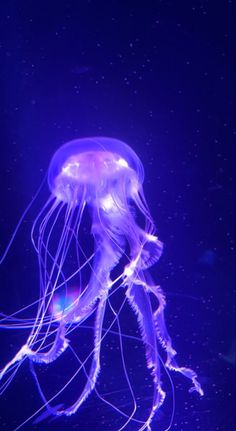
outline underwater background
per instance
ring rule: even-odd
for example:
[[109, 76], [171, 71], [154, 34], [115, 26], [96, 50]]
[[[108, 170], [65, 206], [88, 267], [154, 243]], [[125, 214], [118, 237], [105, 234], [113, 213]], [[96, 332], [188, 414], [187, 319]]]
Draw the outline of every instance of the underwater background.
[[[0, 217], [0, 250], [2, 254], [23, 211], [34, 195], [45, 176], [52, 154], [66, 141], [79, 137], [99, 135], [121, 139], [133, 148], [143, 162], [145, 173], [144, 191], [160, 237], [164, 244], [164, 254], [152, 271], [154, 281], [162, 286], [167, 298], [166, 321], [180, 364], [196, 370], [205, 393], [204, 397], [188, 393], [189, 386], [182, 376], [172, 373], [176, 402], [172, 429], [178, 431], [236, 431], [235, 388], [236, 345], [235, 338], [235, 51], [235, 4], [231, 1], [85, 1], [8, 1], [0, 3], [0, 186], [1, 194]], [[9, 314], [36, 299], [39, 294], [37, 262], [30, 240], [30, 230], [35, 217], [49, 193], [46, 185], [26, 217], [0, 273], [1, 312]], [[77, 430], [114, 431], [121, 427], [122, 419], [92, 394], [77, 414], [69, 418], [43, 418], [39, 424], [35, 417], [21, 429], [26, 430], [64, 431]], [[12, 431], [43, 405], [26, 361], [0, 401], [0, 431]], [[130, 410], [126, 387], [119, 374], [119, 364], [115, 367], [118, 347], [116, 338], [111, 334], [105, 343], [99, 385], [119, 407]], [[151, 379], [146, 369], [143, 344], [137, 343], [127, 356], [127, 365], [139, 389], [139, 402], [144, 411], [149, 411], [152, 395]], [[0, 335], [0, 368], [11, 358], [14, 347], [23, 344], [28, 331], [2, 331]], [[173, 408], [171, 385], [162, 369], [167, 398], [153, 422], [153, 431], [165, 431], [169, 424]], [[60, 371], [69, 372], [71, 365], [66, 356], [53, 370], [39, 370], [43, 378], [52, 389], [57, 386]], [[121, 317], [123, 332], [139, 335], [132, 309], [126, 307]], [[74, 342], [85, 343], [86, 337], [78, 331], [74, 336]], [[127, 430], [133, 431], [138, 428], [131, 424]], [[73, 396], [78, 394], [73, 386]]]

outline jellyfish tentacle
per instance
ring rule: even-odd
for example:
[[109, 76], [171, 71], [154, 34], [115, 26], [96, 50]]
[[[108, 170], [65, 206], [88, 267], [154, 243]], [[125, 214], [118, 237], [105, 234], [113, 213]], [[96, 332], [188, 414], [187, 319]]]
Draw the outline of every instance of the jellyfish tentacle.
[[[40, 193], [45, 181], [46, 177], [45, 175], [38, 189], [34, 195], [29, 203], [24, 210], [18, 221], [14, 230], [6, 247], [3, 253], [0, 257], [0, 265], [3, 263], [11, 247], [20, 228], [26, 216]], [[43, 208], [45, 208], [52, 199], [52, 197], [50, 197]]]
[[[28, 346], [32, 345], [37, 339], [44, 322], [45, 316], [51, 302], [60, 274], [62, 270], [62, 264], [58, 262], [58, 258], [60, 254], [64, 249], [65, 243], [66, 233], [68, 229], [68, 223], [69, 217], [71, 213], [71, 208], [67, 208], [66, 215], [65, 224], [62, 231], [54, 259], [54, 261], [48, 277], [47, 284], [42, 286], [43, 292], [42, 300], [39, 304], [34, 326], [28, 338]], [[41, 233], [38, 239], [39, 251], [42, 244], [43, 238], [43, 234]], [[42, 338], [41, 345], [42, 346], [50, 328], [50, 323], [48, 326], [45, 336]], [[55, 273], [56, 268], [55, 280], [53, 281], [53, 285], [51, 288], [53, 274]], [[53, 226], [56, 221], [55, 219], [52, 222]], [[48, 223], [50, 219], [47, 219], [46, 223]], [[47, 301], [45, 300], [48, 296]]]
[[154, 324], [155, 322], [156, 332], [157, 336], [160, 343], [167, 353], [167, 357], [166, 364], [167, 368], [173, 371], [179, 372], [187, 378], [191, 380], [193, 385], [189, 390], [190, 392], [197, 391], [203, 397], [204, 393], [198, 380], [196, 372], [189, 368], [185, 367], [179, 367], [175, 359], [177, 352], [173, 349], [171, 337], [169, 335], [166, 327], [164, 315], [164, 311], [166, 303], [164, 294], [160, 286], [155, 286], [149, 285], [148, 287], [149, 291], [153, 293], [159, 302], [159, 306], [153, 314]]
[[0, 382], [2, 379], [5, 375], [15, 364], [23, 361], [27, 355], [28, 349], [28, 347], [25, 343], [20, 349], [14, 356], [4, 367], [1, 371], [0, 374]]
[[162, 404], [165, 398], [165, 393], [162, 388], [160, 382], [160, 366], [158, 356], [156, 332], [153, 320], [152, 310], [150, 301], [144, 282], [142, 283], [137, 279], [130, 283], [126, 292], [126, 295], [131, 306], [137, 316], [137, 318], [140, 328], [142, 338], [146, 348], [147, 365], [150, 370], [153, 377], [154, 385], [154, 394], [152, 408], [149, 416], [146, 422], [147, 429], [150, 429], [150, 425], [156, 411]]

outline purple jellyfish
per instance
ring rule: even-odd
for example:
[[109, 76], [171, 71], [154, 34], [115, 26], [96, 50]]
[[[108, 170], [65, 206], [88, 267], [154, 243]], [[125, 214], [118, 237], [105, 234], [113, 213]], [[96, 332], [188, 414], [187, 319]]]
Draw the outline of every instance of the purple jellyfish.
[[[154, 389], [152, 402], [148, 416], [141, 424], [139, 430], [151, 430], [151, 424], [155, 415], [165, 398], [165, 393], [161, 384], [161, 367], [158, 350], [158, 343], [166, 353], [165, 369], [181, 373], [191, 381], [192, 385], [189, 392], [196, 391], [203, 396], [203, 392], [195, 372], [189, 368], [179, 367], [175, 359], [176, 353], [172, 346], [172, 342], [167, 330], [164, 317], [165, 297], [160, 287], [152, 281], [148, 269], [157, 262], [162, 253], [163, 245], [155, 233], [155, 227], [143, 191], [144, 170], [141, 161], [133, 150], [126, 144], [116, 139], [104, 137], [93, 137], [70, 141], [57, 150], [51, 161], [48, 172], [48, 183], [51, 195], [37, 216], [32, 226], [31, 239], [38, 258], [40, 294], [36, 317], [23, 323], [13, 315], [2, 317], [1, 327], [6, 323], [31, 330], [25, 343], [1, 371], [0, 379], [6, 378], [5, 386], [11, 381], [21, 363], [27, 358], [32, 363], [51, 364], [70, 346], [70, 332], [75, 325], [77, 329], [94, 313], [94, 344], [91, 351], [91, 364], [84, 387], [71, 406], [48, 407], [51, 400], [45, 400], [45, 405], [53, 414], [70, 416], [78, 411], [91, 392], [96, 389], [96, 384], [100, 370], [100, 357], [104, 333], [104, 318], [107, 303], [114, 290], [120, 289], [136, 315], [140, 332], [146, 351], [147, 366], [152, 376]], [[87, 257], [80, 242], [81, 229], [88, 230], [88, 226], [91, 230], [91, 236], [88, 232], [88, 242], [94, 248]], [[134, 419], [135, 410], [120, 429], [124, 429], [127, 424]], [[75, 278], [79, 289], [74, 290], [69, 287]], [[121, 259], [125, 259], [125, 265], [120, 264]]]

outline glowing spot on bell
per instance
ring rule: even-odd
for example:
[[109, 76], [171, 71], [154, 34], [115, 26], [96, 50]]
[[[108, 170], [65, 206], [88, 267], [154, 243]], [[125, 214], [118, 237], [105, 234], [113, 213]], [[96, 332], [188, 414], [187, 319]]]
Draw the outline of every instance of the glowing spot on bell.
[[80, 163], [75, 161], [73, 163], [69, 163], [62, 167], [62, 171], [66, 176], [73, 177], [77, 177], [78, 175], [78, 168], [80, 167]]
[[127, 161], [121, 158], [119, 159], [118, 159], [117, 163], [119, 166], [128, 168], [129, 167], [127, 162], [125, 162]]

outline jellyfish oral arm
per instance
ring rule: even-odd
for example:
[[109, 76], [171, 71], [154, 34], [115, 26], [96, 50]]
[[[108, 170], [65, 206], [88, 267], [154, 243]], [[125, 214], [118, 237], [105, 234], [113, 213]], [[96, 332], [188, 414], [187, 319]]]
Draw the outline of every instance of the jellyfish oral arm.
[[153, 318], [155, 323], [158, 340], [167, 353], [166, 367], [172, 371], [175, 371], [180, 373], [192, 381], [193, 386], [188, 390], [191, 392], [195, 391], [199, 393], [203, 397], [204, 393], [198, 380], [197, 374], [193, 370], [189, 368], [183, 367], [179, 367], [175, 359], [177, 352], [173, 349], [172, 345], [172, 341], [168, 333], [165, 322], [164, 313], [164, 309], [166, 304], [165, 297], [160, 287], [161, 286], [157, 286], [149, 285], [148, 287], [150, 292], [154, 294], [159, 302], [159, 306], [155, 312], [154, 311]]
[[94, 388], [96, 383], [97, 378], [100, 371], [100, 360], [101, 340], [103, 324], [104, 316], [106, 305], [107, 295], [103, 295], [105, 296], [100, 300], [97, 308], [95, 326], [95, 337], [94, 342], [93, 357], [91, 366], [90, 371], [87, 378], [87, 382], [82, 392], [76, 402], [65, 410], [60, 410], [56, 413], [58, 416], [63, 415], [69, 416], [75, 413], [86, 399]]
[[146, 353], [147, 365], [152, 374], [154, 383], [154, 392], [152, 408], [146, 423], [147, 429], [148, 429], [157, 409], [161, 406], [165, 398], [165, 393], [162, 389], [160, 383], [160, 366], [158, 356], [156, 332], [153, 319], [151, 305], [147, 290], [140, 286], [139, 280], [130, 284], [126, 292], [126, 295], [131, 306], [137, 316], [138, 321], [142, 338], [146, 348]]
[[70, 341], [64, 337], [65, 329], [63, 325], [61, 325], [57, 331], [55, 339], [52, 346], [48, 352], [38, 352], [31, 349], [29, 344], [24, 344], [11, 361], [10, 360], [2, 370], [0, 374], [0, 381], [8, 370], [17, 363], [22, 362], [26, 357], [30, 358], [34, 362], [39, 363], [43, 363], [47, 364], [52, 362], [58, 358], [66, 349]]
[[[192, 369], [184, 367], [179, 367], [175, 359], [177, 353], [172, 346], [172, 341], [168, 333], [165, 322], [164, 311], [166, 303], [164, 294], [159, 286], [155, 286], [147, 283], [144, 277], [134, 280], [134, 281], [131, 289], [128, 289], [127, 294], [132, 307], [136, 311], [141, 328], [141, 333], [146, 345], [154, 326], [155, 330], [155, 335], [160, 344], [167, 353], [166, 366], [169, 370], [179, 372], [187, 378], [191, 380], [193, 385], [189, 390], [190, 392], [197, 391], [202, 397], [204, 393], [198, 380], [197, 374]], [[142, 289], [145, 293], [146, 299], [147, 302], [147, 294], [151, 293], [155, 296], [159, 303], [159, 305], [156, 310], [152, 313], [151, 318], [150, 315], [150, 307], [145, 309], [143, 305], [145, 303], [144, 296], [142, 301], [140, 301]], [[147, 347], [147, 354], [148, 366], [153, 369], [153, 374], [158, 368], [158, 363], [157, 361], [154, 367], [154, 362], [150, 360], [150, 347]], [[148, 342], [148, 346], [152, 346], [152, 350], [158, 347], [149, 341]], [[159, 382], [158, 374], [154, 374], [154, 383], [156, 377]], [[156, 350], [156, 357], [158, 362], [158, 353]], [[152, 322], [152, 327], [150, 324], [150, 318]], [[160, 387], [160, 392], [164, 393]]]
[[65, 324], [61, 323], [56, 333], [55, 341], [54, 341], [52, 346], [48, 352], [34, 352], [33, 350], [29, 349], [28, 350], [28, 354], [27, 356], [34, 362], [39, 363], [43, 363], [47, 364], [52, 362], [54, 361], [65, 351], [69, 344], [69, 340], [65, 337]]

